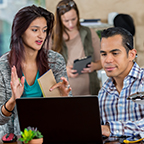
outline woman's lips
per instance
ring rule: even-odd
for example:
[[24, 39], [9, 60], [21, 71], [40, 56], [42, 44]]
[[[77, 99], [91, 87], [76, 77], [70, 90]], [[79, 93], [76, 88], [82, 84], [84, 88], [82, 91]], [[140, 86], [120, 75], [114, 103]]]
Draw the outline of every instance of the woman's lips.
[[71, 30], [75, 27], [71, 27], [69, 29]]
[[35, 42], [39, 45], [43, 44], [41, 43], [43, 42], [38, 40]]

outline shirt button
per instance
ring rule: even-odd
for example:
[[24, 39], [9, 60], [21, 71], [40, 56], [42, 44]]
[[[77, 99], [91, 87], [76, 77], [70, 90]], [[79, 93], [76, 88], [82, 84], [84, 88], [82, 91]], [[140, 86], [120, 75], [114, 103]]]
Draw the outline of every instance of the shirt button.
[[117, 133], [119, 133], [118, 129], [116, 132]]
[[133, 134], [136, 135], [136, 133]]
[[122, 107], [122, 104], [120, 104], [118, 105]]

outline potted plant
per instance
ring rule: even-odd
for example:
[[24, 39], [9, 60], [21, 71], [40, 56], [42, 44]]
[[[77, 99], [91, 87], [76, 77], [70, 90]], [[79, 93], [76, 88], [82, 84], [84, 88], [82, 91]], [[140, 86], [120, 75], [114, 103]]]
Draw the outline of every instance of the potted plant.
[[24, 132], [21, 131], [21, 136], [23, 137], [19, 138], [19, 141], [21, 141], [25, 144], [27, 143], [28, 144], [42, 144], [43, 142], [43, 136], [40, 131], [37, 130], [37, 128], [29, 127], [28, 127], [24, 129]]

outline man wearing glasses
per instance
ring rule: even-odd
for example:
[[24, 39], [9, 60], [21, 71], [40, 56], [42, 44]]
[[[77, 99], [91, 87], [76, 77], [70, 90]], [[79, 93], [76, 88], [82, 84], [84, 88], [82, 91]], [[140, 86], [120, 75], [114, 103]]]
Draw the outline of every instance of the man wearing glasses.
[[130, 95], [135, 93], [144, 91], [144, 70], [140, 68], [134, 60], [136, 56], [136, 51], [133, 47], [133, 37], [130, 32], [122, 28], [118, 27], [114, 27], [103, 31], [101, 41], [101, 51], [100, 49], [101, 57], [101, 62], [104, 70], [109, 78], [107, 80], [104, 84], [99, 92], [99, 102], [101, 118], [104, 125], [102, 125], [102, 134], [106, 136], [130, 136], [139, 135], [144, 138], [144, 105], [140, 105], [135, 103], [131, 100], [126, 100]]

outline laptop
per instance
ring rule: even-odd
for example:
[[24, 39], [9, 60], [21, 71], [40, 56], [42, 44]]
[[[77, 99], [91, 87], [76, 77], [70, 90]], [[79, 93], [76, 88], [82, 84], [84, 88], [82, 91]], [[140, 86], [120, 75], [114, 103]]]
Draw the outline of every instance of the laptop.
[[100, 116], [99, 112], [98, 97], [96, 96], [77, 96], [75, 97], [62, 97], [30, 98], [24, 98], [16, 99], [16, 103], [17, 107], [18, 115], [20, 126], [21, 131], [22, 131], [29, 126], [33, 127], [37, 127], [38, 130], [43, 134], [44, 138], [44, 144], [63, 143], [61, 144], [68, 143], [84, 143], [88, 144], [90, 143], [101, 144], [103, 143], [101, 131]]

